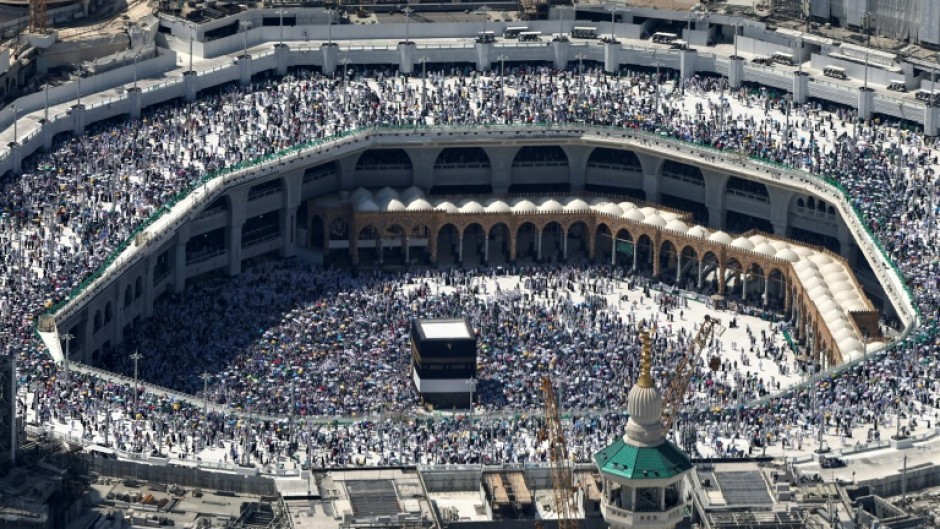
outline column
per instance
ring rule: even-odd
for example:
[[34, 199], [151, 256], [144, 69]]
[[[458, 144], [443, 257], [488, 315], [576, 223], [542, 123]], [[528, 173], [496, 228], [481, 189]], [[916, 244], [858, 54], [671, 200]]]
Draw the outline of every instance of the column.
[[197, 99], [198, 89], [198, 77], [195, 71], [186, 71], [183, 75], [183, 79], [185, 87], [185, 102], [192, 102]]
[[483, 238], [483, 264], [487, 264], [489, 261], [489, 239], [488, 235], [486, 231], [484, 231]]
[[428, 233], [428, 247], [429, 259], [431, 266], [436, 265], [438, 259], [437, 238], [436, 234], [433, 230]]
[[281, 228], [281, 246], [279, 252], [280, 256], [286, 258], [296, 256], [296, 219], [297, 207], [281, 208], [279, 212]]
[[188, 225], [184, 225], [177, 231], [176, 238], [176, 243], [173, 249], [174, 264], [173, 271], [173, 289], [174, 293], [180, 293], [185, 289], [185, 285], [187, 272], [186, 257], [186, 245], [189, 239], [189, 232]]
[[568, 240], [567, 233], [563, 230], [562, 232], [563, 260], [567, 261], [568, 255]]
[[747, 275], [746, 271], [741, 273], [742, 285], [741, 294], [742, 300], [746, 300], [747, 280]]
[[542, 237], [541, 230], [536, 230], [536, 235], [537, 261], [541, 263], [542, 257]]
[[556, 40], [550, 43], [552, 46], [554, 67], [559, 70], [563, 70], [566, 69], [569, 61], [569, 54], [570, 42], [567, 40]]
[[464, 235], [462, 231], [460, 231], [458, 239], [458, 264], [463, 265], [463, 239]]
[[154, 269], [157, 252], [152, 252], [146, 259], [146, 263], [144, 273], [144, 279], [143, 306], [141, 310], [142, 317], [146, 319], [152, 316], [153, 308], [154, 292], [155, 288], [153, 284], [154, 276]]
[[414, 42], [399, 42], [397, 46], [399, 55], [399, 72], [403, 74], [412, 74], [414, 70], [415, 55], [416, 51], [416, 46]]
[[510, 264], [514, 264], [517, 258], [517, 232], [511, 230], [510, 234], [509, 247], [509, 258]]
[[410, 240], [406, 235], [403, 239], [404, 243], [403, 246], [403, 250], [405, 265], [408, 266], [410, 262]]
[[[283, 177], [282, 206], [280, 212], [281, 244], [279, 252], [281, 257], [293, 257], [296, 253], [296, 249], [298, 245], [296, 234], [297, 224], [297, 211], [302, 201], [302, 173], [296, 173]], [[328, 232], [328, 228], [324, 226], [324, 233]]]
[[350, 257], [350, 260], [353, 266], [357, 266], [359, 262], [358, 247], [358, 229], [356, 230], [350, 230], [349, 247], [348, 249]]
[[611, 242], [612, 240], [611, 247], [611, 260], [610, 264], [615, 266], [616, 262], [616, 251], [617, 249], [616, 244], [617, 242], [615, 237], [612, 233]]
[[677, 258], [676, 279], [675, 281], [677, 286], [681, 286], [682, 269], [681, 250], [677, 249]]
[[633, 255], [632, 269], [635, 273], [638, 267], [638, 253], [636, 244], [635, 243], [632, 243]]
[[726, 270], [723, 262], [719, 264], [718, 287], [718, 293], [724, 296], [725, 292], [725, 272]]
[[123, 343], [123, 332], [125, 308], [123, 302], [123, 284], [119, 277], [113, 284], [114, 293], [112, 297], [112, 301], [114, 309], [112, 315], [111, 329], [112, 343], [116, 345]]
[[229, 276], [235, 276], [241, 274], [242, 223], [230, 225], [226, 229], [226, 248], [228, 259], [228, 265], [227, 272]]
[[873, 108], [874, 90], [870, 88], [865, 88], [863, 87], [858, 89], [858, 114], [861, 119], [866, 120], [871, 119], [873, 112]]
[[52, 129], [51, 122], [46, 121], [42, 120], [42, 128], [41, 128], [43, 139], [43, 147], [46, 152], [52, 150], [54, 137], [54, 133]]
[[938, 107], [933, 106], [928, 104], [925, 108], [924, 119], [924, 135], [932, 137], [937, 136], [940, 132], [940, 119], [938, 119], [937, 112]]
[[696, 63], [697, 53], [694, 49], [680, 50], [680, 74], [682, 79], [684, 80], [692, 78], [696, 72]]
[[733, 57], [728, 59], [728, 81], [731, 88], [736, 89], [740, 88], [743, 82], [743, 67], [745, 62], [743, 58], [739, 57]]
[[661, 265], [660, 252], [658, 246], [654, 240], [651, 246], [651, 255], [653, 272], [652, 274], [654, 278], [659, 278], [661, 271]]
[[609, 42], [604, 44], [604, 71], [607, 73], [612, 74], [619, 71], [620, 63], [620, 54], [622, 47], [619, 42]]
[[290, 51], [289, 47], [285, 44], [280, 43], [275, 45], [275, 53], [277, 65], [276, 72], [278, 76], [283, 76], [287, 74]]
[[84, 105], [73, 105], [71, 109], [71, 113], [73, 120], [73, 136], [78, 137], [83, 136], [85, 131], [85, 109]]
[[798, 71], [793, 73], [793, 86], [792, 90], [793, 96], [793, 102], [799, 104], [804, 104], [808, 101], [809, 95], [809, 79], [810, 77], [808, 73]]
[[249, 188], [246, 185], [229, 193], [230, 204], [229, 213], [228, 224], [225, 230], [226, 242], [226, 254], [228, 258], [227, 272], [230, 277], [241, 274], [242, 227], [246, 219], [246, 208], [247, 196]]
[[12, 163], [12, 170], [14, 174], [20, 174], [22, 165], [22, 149], [19, 144], [11, 141], [8, 145], [12, 156], [13, 165]]
[[653, 203], [657, 203], [661, 200], [660, 193], [660, 178], [658, 174], [644, 174], [644, 185], [645, 201]]
[[492, 51], [494, 44], [490, 43], [477, 42], [475, 45], [476, 57], [476, 70], [479, 72], [490, 70], [492, 63]]
[[338, 53], [339, 49], [338, 44], [334, 43], [329, 44], [327, 43], [323, 43], [320, 48], [322, 56], [322, 72], [327, 75], [334, 72], [338, 63]]
[[765, 271], [764, 283], [764, 287], [763, 300], [764, 305], [767, 305], [769, 301], [769, 286], [770, 282]]
[[240, 86], [248, 86], [251, 84], [252, 70], [252, 59], [250, 55], [241, 55], [237, 60], [240, 74]]
[[141, 90], [133, 87], [126, 90], [129, 103], [129, 114], [132, 119], [139, 119], [142, 113]]

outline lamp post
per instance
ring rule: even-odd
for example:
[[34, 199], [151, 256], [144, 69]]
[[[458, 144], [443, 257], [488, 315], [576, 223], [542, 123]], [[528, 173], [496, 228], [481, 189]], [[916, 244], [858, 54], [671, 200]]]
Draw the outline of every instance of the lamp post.
[[203, 396], [204, 400], [204, 415], [208, 415], [208, 382], [213, 377], [207, 372], [203, 372], [200, 376], [204, 383], [204, 392]]
[[351, 61], [348, 57], [343, 57], [339, 62], [344, 67], [343, 72], [343, 82], [342, 84], [343, 102], [344, 112], [347, 108], [347, 100], [348, 102], [347, 91], [348, 65]]
[[401, 11], [405, 16], [405, 44], [408, 44], [410, 42], [409, 37], [409, 33], [410, 15], [415, 11], [411, 8], [407, 6]]
[[18, 128], [17, 130], [18, 122], [18, 109], [15, 104], [11, 105], [11, 109], [13, 116], [13, 144], [17, 144], [18, 138]]
[[611, 6], [606, 9], [611, 13], [610, 38], [610, 42], [616, 42], [615, 35], [615, 21], [616, 13], [621, 10], [615, 6]]
[[655, 59], [655, 50], [653, 53], [654, 60], [651, 65], [656, 68], [656, 75], [654, 85], [654, 99], [655, 105], [654, 112], [658, 113], [659, 109], [658, 109], [660, 86], [660, 68], [665, 65], [660, 61]]
[[583, 69], [583, 60], [587, 56], [581, 52], [574, 57], [579, 61], [578, 73], [579, 83], [579, 96], [583, 97], [584, 80]]
[[283, 9], [279, 9], [275, 12], [279, 15], [279, 46], [283, 46], [284, 42], [284, 28], [283, 21], [285, 10]]
[[559, 40], [564, 40], [564, 30], [563, 32], [564, 24], [564, 13], [566, 9], [565, 7], [558, 7], [559, 13]]
[[44, 122], [48, 122], [49, 102], [49, 85], [47, 82], [44, 86], [45, 101], [44, 108], [44, 119], [43, 117]]
[[138, 88], [137, 83], [138, 85], [138, 64], [139, 54], [135, 54], [134, 59], [134, 71], [133, 86], [133, 90], [136, 92]]
[[250, 22], [246, 21], [241, 21], [240, 23], [242, 27], [244, 34], [244, 57], [247, 58], [248, 56], [248, 33], [252, 26]]
[[489, 7], [487, 5], [483, 5], [475, 11], [477, 15], [482, 16], [483, 20], [483, 30], [481, 36], [482, 41], [485, 43], [489, 42], [487, 39], [486, 29], [487, 27]]
[[328, 17], [328, 46], [332, 46], [332, 35], [333, 15], [335, 12], [335, 10], [331, 8], [326, 10]]
[[70, 341], [76, 337], [70, 333], [66, 333], [66, 334], [62, 336], [62, 340], [64, 340], [66, 345], [66, 349], [63, 362], [64, 368], [64, 382], [67, 389], [69, 382], [69, 370], [70, 348]]
[[502, 109], [504, 102], [505, 83], [504, 76], [504, 62], [508, 57], [505, 55], [499, 55], [496, 59], [500, 61], [500, 108]]
[[427, 56], [423, 56], [418, 59], [418, 61], [422, 66], [422, 105], [426, 105], [426, 98], [427, 100], [426, 91], [426, 64], [428, 60], [429, 60]]
[[144, 357], [136, 351], [136, 352], [128, 357], [134, 361], [134, 405], [135, 411], [138, 407], [138, 366], [139, 360]]

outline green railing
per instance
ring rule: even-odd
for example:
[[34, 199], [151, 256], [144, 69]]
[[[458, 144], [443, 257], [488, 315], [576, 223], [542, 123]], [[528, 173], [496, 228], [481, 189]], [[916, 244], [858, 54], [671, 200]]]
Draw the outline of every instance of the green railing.
[[905, 335], [916, 325], [920, 312], [913, 292], [904, 280], [904, 275], [869, 227], [864, 214], [857, 209], [844, 187], [837, 181], [831, 178], [817, 175], [752, 155], [746, 157], [742, 151], [721, 150], [711, 146], [667, 136], [663, 129], [658, 133], [640, 130], [636, 128], [571, 124], [539, 123], [521, 124], [436, 126], [418, 125], [390, 125], [353, 129], [325, 138], [303, 143], [266, 155], [208, 173], [189, 184], [143, 221], [108, 256], [92, 273], [47, 311], [47, 315], [54, 315], [80, 296], [97, 281], [140, 234], [167, 213], [177, 204], [199, 188], [218, 178], [297, 154], [302, 151], [338, 141], [353, 135], [368, 132], [375, 134], [403, 132], [470, 132], [475, 130], [488, 131], [536, 131], [566, 133], [607, 131], [652, 141], [669, 143], [682, 147], [689, 147], [728, 158], [736, 155], [799, 178], [809, 178], [832, 187], [840, 194], [854, 213], [858, 221], [897, 276], [914, 312], [915, 320], [905, 331]]

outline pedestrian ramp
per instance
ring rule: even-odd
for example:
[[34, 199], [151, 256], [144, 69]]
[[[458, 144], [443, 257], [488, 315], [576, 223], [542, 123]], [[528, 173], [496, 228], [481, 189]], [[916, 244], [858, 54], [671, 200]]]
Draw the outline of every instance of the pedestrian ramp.
[[751, 471], [714, 472], [713, 476], [715, 484], [720, 491], [726, 504], [730, 507], [761, 507], [772, 508], [774, 503], [768, 489], [766, 481], [759, 470]]
[[344, 483], [355, 517], [371, 517], [396, 515], [402, 511], [395, 487], [394, 482], [388, 479], [378, 480], [348, 480]]

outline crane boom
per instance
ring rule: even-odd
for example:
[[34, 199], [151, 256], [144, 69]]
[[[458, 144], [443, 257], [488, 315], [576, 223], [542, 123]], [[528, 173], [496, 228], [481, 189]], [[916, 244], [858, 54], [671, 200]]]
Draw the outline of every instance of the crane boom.
[[543, 377], [541, 385], [545, 400], [546, 437], [550, 448], [550, 457], [556, 515], [559, 529], [578, 529], [578, 512], [574, 492], [573, 473], [566, 440], [562, 427], [560, 413], [554, 389], [550, 377]]
[[678, 364], [674, 375], [667, 386], [663, 396], [663, 418], [664, 432], [668, 433], [673, 425], [676, 416], [688, 390], [691, 379], [695, 371], [695, 361], [710, 339], [715, 333], [723, 330], [718, 320], [706, 315], [703, 323], [698, 330], [687, 351]]

